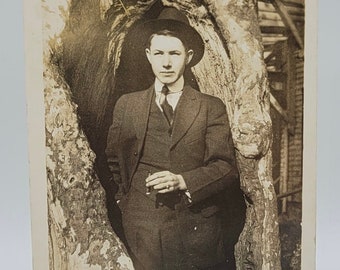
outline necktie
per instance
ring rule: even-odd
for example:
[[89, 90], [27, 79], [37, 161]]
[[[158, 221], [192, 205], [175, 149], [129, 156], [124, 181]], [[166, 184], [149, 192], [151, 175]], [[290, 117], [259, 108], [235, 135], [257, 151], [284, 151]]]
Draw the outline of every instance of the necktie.
[[164, 85], [161, 92], [160, 99], [160, 105], [163, 110], [163, 112], [170, 126], [172, 125], [173, 121], [174, 113], [173, 109], [170, 104], [169, 104], [167, 100], [167, 96], [169, 92], [168, 86]]

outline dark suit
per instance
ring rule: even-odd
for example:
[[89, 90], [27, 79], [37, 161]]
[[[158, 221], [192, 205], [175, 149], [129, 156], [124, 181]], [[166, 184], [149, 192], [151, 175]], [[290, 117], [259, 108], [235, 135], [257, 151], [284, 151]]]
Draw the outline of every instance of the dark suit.
[[[157, 210], [155, 204], [145, 196], [139, 195], [131, 190], [131, 181], [135, 174], [142, 156], [151, 105], [154, 100], [154, 88], [125, 95], [120, 98], [115, 106], [112, 125], [109, 131], [106, 153], [108, 161], [114, 180], [120, 188], [115, 199], [121, 200], [120, 205], [123, 214], [126, 218], [124, 230], [129, 230], [129, 234], [135, 229], [133, 224], [143, 226], [140, 230], [145, 229], [145, 235], [134, 241], [151, 241], [145, 245], [152, 245], [152, 224], [158, 222], [168, 227], [162, 238], [164, 249], [178, 248], [187, 260], [182, 266], [178, 263], [170, 266], [168, 262], [162, 264], [158, 269], [187, 269], [188, 265], [199, 269], [223, 262], [224, 258], [222, 236], [218, 212], [222, 204], [220, 199], [225, 190], [234, 184], [237, 179], [238, 174], [235, 167], [234, 152], [225, 106], [220, 99], [199, 92], [186, 85], [176, 108], [172, 131], [169, 157], [170, 161], [169, 171], [183, 176], [191, 196], [190, 202], [184, 193], [178, 192], [172, 206], [165, 205], [161, 210]], [[162, 215], [175, 217], [175, 223], [171, 218], [167, 224], [163, 223], [168, 217], [162, 219]], [[147, 212], [140, 213], [140, 208]], [[166, 252], [161, 256], [166, 257]], [[132, 202], [131, 197], [136, 198]], [[153, 252], [159, 248], [155, 247]]]

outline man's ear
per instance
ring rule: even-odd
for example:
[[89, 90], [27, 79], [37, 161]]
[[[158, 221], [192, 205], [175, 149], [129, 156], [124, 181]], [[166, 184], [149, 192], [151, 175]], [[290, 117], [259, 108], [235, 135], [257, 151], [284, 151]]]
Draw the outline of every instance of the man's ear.
[[149, 62], [150, 62], [150, 57], [151, 53], [149, 48], [146, 48], [145, 50], [146, 56]]
[[187, 59], [186, 64], [188, 65], [191, 61], [193, 57], [194, 53], [195, 52], [191, 49], [187, 51]]

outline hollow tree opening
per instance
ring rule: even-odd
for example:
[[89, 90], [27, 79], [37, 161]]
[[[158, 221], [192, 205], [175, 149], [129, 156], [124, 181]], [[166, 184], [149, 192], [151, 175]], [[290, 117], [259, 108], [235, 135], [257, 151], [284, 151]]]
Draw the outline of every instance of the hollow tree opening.
[[[51, 256], [51, 269], [67, 269], [68, 265], [88, 265], [88, 269], [95, 265], [101, 265], [102, 269], [125, 269], [114, 254], [103, 252], [111, 249], [124, 253], [124, 249], [109, 226], [101, 222], [107, 216], [103, 204], [96, 205], [97, 201], [103, 201], [103, 193], [97, 183], [96, 171], [108, 195], [115, 191], [111, 184], [102, 154], [105, 148], [107, 131], [115, 101], [122, 94], [142, 86], [140, 90], [149, 86], [148, 78], [140, 78], [135, 74], [136, 78], [127, 78], [126, 73], [130, 73], [128, 64], [129, 51], [128, 40], [133, 30], [133, 25], [149, 16], [154, 16], [162, 5], [175, 6], [186, 14], [191, 24], [203, 37], [206, 47], [205, 54], [201, 62], [191, 70], [200, 91], [220, 97], [226, 104], [236, 149], [242, 189], [252, 203], [248, 203], [245, 227], [236, 246], [237, 269], [280, 269], [280, 251], [279, 247], [276, 198], [271, 175], [271, 124], [269, 113], [268, 82], [262, 54], [262, 48], [254, 1], [243, 0], [215, 1], [93, 1], [79, 0], [66, 2], [60, 0], [60, 6], [44, 3], [46, 25], [54, 25], [56, 16], [61, 24], [56, 27], [46, 27], [45, 37], [44, 66], [47, 142], [49, 163], [48, 170], [50, 187], [49, 205]], [[112, 196], [107, 196], [107, 204], [113, 204]], [[98, 157], [94, 166], [93, 150]], [[146, 87], [137, 84], [144, 80]], [[77, 169], [81, 173], [72, 178]], [[101, 224], [101, 230], [95, 228]], [[86, 226], [88, 221], [92, 226]]]

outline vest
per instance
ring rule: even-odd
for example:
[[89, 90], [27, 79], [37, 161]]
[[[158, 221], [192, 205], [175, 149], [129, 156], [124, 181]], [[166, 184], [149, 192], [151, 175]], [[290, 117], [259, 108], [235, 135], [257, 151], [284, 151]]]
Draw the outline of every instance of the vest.
[[149, 175], [159, 171], [167, 170], [171, 171], [170, 153], [171, 141], [171, 136], [170, 127], [165, 117], [155, 102], [152, 102], [150, 111], [144, 146], [142, 155], [136, 171], [132, 179], [131, 188], [143, 194], [148, 198], [152, 200], [157, 200], [161, 199], [174, 201], [170, 197], [178, 198], [178, 192], [174, 192], [167, 194], [158, 194], [154, 191], [147, 195], [146, 192], [145, 180]]

